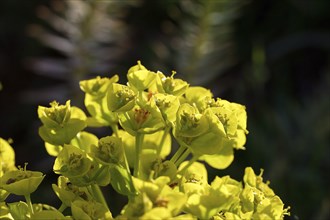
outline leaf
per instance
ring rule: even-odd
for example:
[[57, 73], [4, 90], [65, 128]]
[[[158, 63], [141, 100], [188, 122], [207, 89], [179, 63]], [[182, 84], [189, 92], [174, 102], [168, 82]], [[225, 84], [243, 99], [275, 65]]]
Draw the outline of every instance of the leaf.
[[223, 146], [220, 151], [219, 150], [216, 154], [210, 155], [204, 155], [199, 159], [204, 161], [214, 168], [219, 169], [224, 169], [228, 167], [232, 162], [234, 159], [234, 155], [233, 148], [231, 147]]
[[57, 157], [59, 153], [63, 148], [61, 145], [54, 145], [47, 142], [45, 142], [45, 146], [47, 153], [51, 156]]
[[88, 132], [82, 131], [83, 132], [79, 132], [71, 141], [70, 144], [77, 147], [81, 149], [87, 153], [89, 153], [91, 145], [97, 145], [98, 141], [98, 137], [93, 134]]
[[110, 165], [111, 180], [111, 184], [115, 191], [123, 195], [130, 196], [128, 197], [135, 195], [136, 193], [134, 186], [132, 182], [131, 176], [126, 169], [119, 165], [112, 165], [111, 167]]

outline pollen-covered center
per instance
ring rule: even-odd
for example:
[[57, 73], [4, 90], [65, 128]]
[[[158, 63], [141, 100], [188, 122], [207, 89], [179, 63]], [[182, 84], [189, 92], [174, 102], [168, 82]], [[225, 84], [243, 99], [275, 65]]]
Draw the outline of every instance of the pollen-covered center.
[[170, 93], [173, 91], [175, 86], [175, 82], [174, 82], [173, 78], [167, 77], [162, 79], [163, 83], [163, 87], [165, 91], [165, 92]]
[[111, 156], [116, 155], [116, 151], [115, 144], [114, 142], [101, 142], [100, 140], [99, 147], [99, 151], [97, 156], [104, 161], [109, 161], [111, 158]]
[[196, 113], [191, 114], [187, 112], [184, 111], [182, 115], [181, 114], [181, 118], [180, 122], [182, 126], [182, 130], [188, 130], [192, 128], [196, 128], [199, 124], [200, 119], [202, 115], [200, 114], [194, 114]]
[[162, 207], [167, 208], [169, 201], [167, 199], [163, 198], [159, 198], [155, 201], [154, 206], [155, 207]]
[[45, 111], [46, 116], [48, 117], [59, 124], [62, 124], [64, 121], [65, 120], [68, 108], [68, 106], [66, 105], [59, 105], [59, 103], [55, 101], [54, 101], [50, 103], [51, 108], [46, 108]]
[[73, 153], [71, 154], [70, 154], [68, 162], [68, 164], [70, 168], [70, 169], [74, 169], [78, 168], [82, 166], [82, 162], [83, 156], [81, 154], [77, 154]]
[[135, 108], [137, 109], [134, 109], [134, 118], [137, 123], [137, 124], [141, 125], [142, 124], [147, 120], [149, 115], [150, 115], [150, 112], [148, 110], [139, 108]]
[[27, 164], [25, 164], [24, 168], [20, 167], [20, 166], [18, 167], [19, 169], [16, 174], [15, 177], [11, 178], [9, 178], [6, 182], [7, 185], [17, 182], [24, 179], [30, 178], [32, 175], [32, 173], [31, 172], [27, 172], [26, 169]]
[[125, 104], [132, 100], [133, 98], [134, 100], [134, 92], [131, 90], [125, 87], [121, 87], [123, 88], [115, 93], [117, 94], [115, 94], [121, 104]]

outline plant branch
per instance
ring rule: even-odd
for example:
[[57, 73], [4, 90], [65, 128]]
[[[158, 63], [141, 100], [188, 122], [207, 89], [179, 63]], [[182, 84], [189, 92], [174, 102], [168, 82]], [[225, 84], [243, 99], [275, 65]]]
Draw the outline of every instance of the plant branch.
[[144, 135], [145, 134], [139, 133], [138, 132], [135, 138], [135, 144], [136, 150], [135, 148], [136, 152], [135, 156], [134, 171], [134, 175], [135, 177], [139, 177], [140, 161], [140, 159], [142, 151], [142, 147]]

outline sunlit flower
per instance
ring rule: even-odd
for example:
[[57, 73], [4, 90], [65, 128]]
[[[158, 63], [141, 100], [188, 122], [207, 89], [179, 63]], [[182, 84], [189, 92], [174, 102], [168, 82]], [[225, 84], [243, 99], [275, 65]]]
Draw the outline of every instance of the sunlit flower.
[[30, 194], [36, 190], [42, 181], [45, 176], [40, 172], [36, 171], [32, 171], [26, 170], [26, 164], [24, 168], [19, 167], [19, 168], [20, 169], [7, 172], [2, 176], [0, 178], [1, 182], [0, 183], [0, 187], [10, 193], [17, 195], [23, 195], [25, 196]]

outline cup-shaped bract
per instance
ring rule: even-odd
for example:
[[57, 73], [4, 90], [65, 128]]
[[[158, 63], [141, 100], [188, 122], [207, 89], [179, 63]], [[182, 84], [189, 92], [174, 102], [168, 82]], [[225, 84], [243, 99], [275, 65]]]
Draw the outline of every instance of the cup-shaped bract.
[[39, 134], [44, 141], [49, 143], [53, 145], [60, 145], [67, 144], [82, 130], [86, 127], [86, 115], [82, 110], [77, 107], [70, 107], [70, 101], [66, 101], [66, 105], [60, 105], [55, 101], [50, 104], [52, 106], [49, 108], [41, 106], [38, 107], [38, 115], [43, 124], [39, 129]]
[[112, 83], [109, 87], [107, 95], [107, 104], [110, 111], [117, 112], [124, 112], [128, 111], [134, 107], [135, 103], [135, 99], [136, 95], [133, 90], [129, 87], [128, 86], [116, 83]]
[[129, 68], [128, 73], [128, 74], [136, 71], [142, 70], [146, 70], [147, 68], [144, 66], [142, 64], [140, 60], [138, 60], [137, 63], [137, 65], [135, 65]]
[[76, 146], [77, 147], [87, 153], [88, 153], [92, 150], [90, 149], [92, 145], [96, 145], [97, 144], [99, 140], [97, 136], [91, 133], [85, 131], [81, 131], [71, 140], [70, 145]]
[[170, 178], [172, 181], [175, 177], [177, 172], [177, 168], [173, 162], [168, 160], [164, 161], [159, 161], [153, 165], [153, 168], [155, 172], [155, 176], [157, 177], [162, 176], [166, 176]]
[[116, 164], [123, 164], [124, 162], [124, 151], [121, 138], [120, 138], [113, 136], [102, 137], [98, 142], [98, 145], [92, 145], [91, 148], [91, 153], [92, 157], [98, 161], [100, 163], [105, 165]]
[[208, 106], [208, 102], [213, 96], [213, 95], [211, 91], [203, 87], [197, 86], [192, 86], [187, 89], [185, 93], [185, 101], [190, 104], [196, 106], [200, 112], [203, 112]]
[[197, 109], [193, 106], [189, 104], [185, 103], [181, 105], [180, 106], [177, 112], [174, 136], [179, 137], [195, 137], [200, 135], [204, 133], [209, 129], [209, 125], [207, 119], [203, 114], [199, 113]]
[[139, 193], [137, 197], [130, 201], [123, 211], [123, 217], [129, 218], [148, 219], [169, 219], [176, 216], [181, 212], [184, 205], [186, 201], [186, 197], [182, 192], [174, 191], [166, 184], [171, 180], [167, 177], [159, 177], [151, 182], [133, 178], [134, 185]]
[[[81, 149], [87, 153], [89, 153], [91, 145], [99, 143], [98, 142], [98, 138], [93, 134], [88, 132], [82, 131], [80, 132], [78, 132], [76, 136], [70, 141], [70, 144], [75, 146]], [[63, 148], [63, 146], [61, 145], [54, 145], [47, 142], [45, 142], [45, 147], [48, 154], [55, 157], [60, 153]]]
[[217, 107], [214, 109], [220, 109], [218, 114], [219, 118], [223, 123], [226, 130], [229, 138], [234, 141], [233, 147], [237, 149], [244, 149], [244, 145], [246, 141], [246, 135], [248, 132], [246, 128], [247, 126], [247, 116], [245, 108], [245, 106], [235, 103], [229, 102], [225, 100], [219, 98], [216, 102]]
[[57, 145], [51, 144], [47, 142], [43, 143], [45, 144], [45, 148], [47, 152], [50, 156], [56, 157], [61, 151], [63, 149], [62, 145]]
[[184, 94], [189, 86], [189, 85], [186, 81], [179, 79], [174, 78], [175, 72], [173, 72], [172, 76], [168, 77], [166, 77], [163, 73], [159, 72], [157, 72], [156, 83], [158, 92], [160, 93], [164, 93], [176, 96], [180, 96]]
[[229, 193], [227, 187], [225, 187], [225, 184], [211, 184], [210, 186], [206, 186], [205, 192], [191, 194], [188, 198], [187, 202], [184, 209], [187, 212], [192, 214], [200, 219], [209, 219], [221, 211], [225, 211], [229, 209], [232, 205], [238, 202], [238, 198], [237, 195], [233, 195]]
[[183, 139], [189, 148], [195, 156], [209, 155], [213, 155], [216, 154], [223, 148], [225, 139], [217, 133], [215, 133], [210, 130], [199, 136], [191, 138], [183, 138]]
[[45, 176], [40, 172], [36, 171], [32, 171], [26, 170], [26, 164], [24, 168], [20, 168], [17, 170], [10, 171], [5, 173], [4, 175], [0, 177], [0, 188], [5, 190], [10, 193], [17, 195], [21, 195], [26, 196], [34, 192], [38, 187], [42, 181]]
[[139, 193], [138, 195], [134, 197], [134, 199], [128, 202], [128, 203], [121, 212], [121, 216], [117, 216], [118, 219], [143, 219], [142, 216], [153, 208], [153, 204], [151, 200], [148, 197], [146, 193]]
[[238, 122], [236, 116], [233, 111], [230, 110], [225, 108], [217, 107], [212, 107], [205, 110], [211, 114], [213, 113], [216, 117], [218, 121], [219, 122], [215, 123], [216, 125], [221, 126], [220, 130], [224, 129], [224, 133], [228, 136], [233, 136], [236, 134], [237, 130]]
[[69, 120], [71, 116], [71, 109], [70, 100], [68, 100], [65, 105], [59, 105], [59, 103], [55, 101], [54, 101], [50, 103], [50, 107], [38, 106], [38, 116], [44, 125], [48, 128], [54, 128], [63, 127]]
[[[187, 196], [189, 196], [196, 193], [201, 194], [203, 194], [208, 184], [208, 176], [207, 171], [204, 165], [204, 164], [198, 162], [194, 162], [182, 175], [179, 185], [180, 191], [184, 192]], [[183, 169], [188, 163], [188, 161], [186, 161], [179, 165], [179, 171]]]
[[149, 134], [154, 133], [164, 128], [165, 128], [165, 121], [164, 121], [161, 113], [156, 106], [154, 102], [149, 102], [145, 104], [144, 105], [144, 106], [135, 105], [135, 107], [130, 110], [129, 111], [124, 113], [120, 113], [118, 116], [120, 125], [129, 133], [134, 136], [138, 133]]
[[92, 200], [92, 196], [89, 193], [86, 187], [80, 187], [76, 186], [70, 182], [68, 178], [63, 176], [59, 176], [58, 180], [58, 184], [52, 184], [52, 187], [55, 193], [62, 202], [64, 204], [69, 207], [70, 207], [72, 202], [76, 200]]
[[128, 70], [127, 77], [129, 86], [133, 88], [136, 90], [141, 92], [148, 88], [152, 86], [156, 77], [156, 73], [153, 72], [148, 70], [138, 61], [138, 64], [132, 67]]
[[185, 104], [180, 105], [177, 115], [176, 123], [173, 132], [174, 136], [179, 143], [179, 144], [187, 147], [191, 150], [194, 155], [199, 156], [206, 154], [215, 154], [221, 149], [223, 142], [224, 137], [224, 133], [219, 132], [219, 129], [213, 129], [214, 125], [212, 124], [214, 120], [210, 120], [207, 114], [200, 114], [196, 107], [192, 106], [187, 103], [183, 103]]
[[[243, 179], [245, 184], [250, 186], [252, 187], [256, 187], [257, 183], [257, 177], [254, 171], [251, 167], [247, 167], [246, 169], [245, 167], [245, 171]], [[263, 171], [262, 169], [261, 172], [261, 176], [263, 172]]]
[[[245, 136], [247, 132], [246, 127], [246, 114], [245, 107], [241, 105], [235, 103], [231, 103], [225, 100], [217, 99], [217, 101], [213, 101], [204, 111], [204, 113], [208, 119], [210, 128], [208, 135], [210, 135], [216, 139], [219, 138], [218, 140], [213, 142], [212, 146], [219, 146], [212, 149], [217, 150], [211, 154], [210, 152], [203, 155], [199, 159], [206, 161], [210, 165], [215, 168], [220, 169], [224, 169], [230, 165], [234, 158], [234, 154], [233, 149], [244, 149], [243, 145], [244, 146], [246, 138]], [[209, 143], [213, 139], [209, 137], [209, 141], [204, 142]], [[192, 145], [196, 144], [196, 141], [192, 141]], [[204, 138], [199, 138], [201, 143], [201, 141]], [[211, 134], [219, 134], [216, 136]]]
[[111, 212], [102, 204], [94, 201], [77, 200], [72, 203], [71, 207], [72, 215], [74, 219], [84, 219], [88, 220], [97, 219], [112, 219], [112, 215]]
[[187, 196], [184, 193], [172, 190], [168, 185], [165, 185], [155, 201], [153, 201], [155, 207], [165, 209], [165, 211], [169, 213], [171, 217], [177, 216], [177, 215], [181, 213], [184, 206], [187, 200]]
[[229, 141], [225, 139], [222, 139], [221, 144], [220, 151], [219, 149], [216, 153], [209, 155], [211, 154], [205, 154], [203, 155], [198, 159], [204, 161], [214, 168], [219, 169], [224, 169], [228, 167], [233, 161], [234, 159], [234, 150], [232, 146], [234, 144], [230, 143], [233, 141]]
[[139, 168], [139, 178], [143, 180], [147, 180], [154, 177], [155, 173], [154, 167], [157, 163], [161, 163], [161, 160], [156, 153], [157, 152], [151, 149], [143, 149], [141, 153], [140, 158], [141, 164]]
[[139, 193], [146, 193], [146, 194], [151, 201], [155, 201], [161, 192], [164, 187], [170, 182], [170, 178], [169, 177], [161, 176], [151, 182], [150, 181], [146, 181], [133, 177], [133, 182], [136, 189]]
[[80, 81], [80, 87], [85, 93], [85, 98], [84, 102], [87, 109], [91, 116], [87, 121], [89, 126], [105, 126], [109, 125], [116, 124], [118, 120], [116, 114], [108, 109], [107, 101], [107, 97], [106, 97], [109, 87], [112, 83], [116, 83], [119, 79], [118, 74], [110, 78], [105, 77], [101, 78], [99, 76], [93, 79], [86, 80]]
[[231, 110], [235, 115], [237, 117], [237, 121], [238, 129], [246, 130], [247, 122], [247, 116], [245, 106], [242, 105], [237, 103], [226, 101], [228, 100], [220, 99], [218, 98], [215, 103], [215, 106], [213, 107], [220, 107], [222, 108]]
[[284, 205], [280, 198], [277, 196], [269, 186], [269, 182], [263, 182], [262, 173], [263, 175], [263, 169], [258, 176], [256, 175], [251, 167], [246, 167], [245, 172], [243, 179], [245, 185], [244, 188], [245, 193], [241, 195], [241, 201], [243, 211], [248, 211], [252, 210], [253, 205], [253, 211], [252, 218], [261, 219], [261, 218], [272, 219], [283, 219], [284, 215], [290, 215], [289, 211], [288, 213], [289, 208], [284, 208]]
[[160, 111], [167, 125], [172, 126], [173, 126], [174, 123], [176, 119], [176, 114], [179, 108], [180, 104], [178, 97], [171, 95], [159, 93], [152, 96], [153, 100]]
[[87, 80], [80, 81], [80, 87], [82, 91], [91, 96], [95, 99], [97, 99], [105, 97], [109, 86], [111, 83], [115, 83], [118, 82], [119, 78], [119, 76], [117, 74], [110, 78], [104, 77], [102, 77], [102, 78], [98, 76], [95, 78]]
[[215, 190], [222, 190], [220, 191], [228, 196], [235, 197], [236, 202], [238, 202], [239, 199], [238, 198], [242, 190], [242, 183], [237, 181], [233, 179], [230, 176], [226, 175], [228, 176], [218, 177], [217, 175], [211, 183], [211, 188]]
[[172, 161], [166, 160], [167, 161], [162, 161], [161, 157], [157, 154], [157, 152], [152, 149], [145, 149], [147, 148], [143, 149], [140, 157], [141, 165], [140, 167], [139, 178], [143, 180], [147, 180], [155, 178], [162, 176], [166, 176], [170, 178], [170, 179], [174, 179], [175, 176], [177, 172], [177, 169], [175, 165]]
[[55, 173], [64, 175], [65, 176], [70, 178], [81, 177], [83, 176], [90, 170], [92, 162], [88, 157], [87, 159], [86, 153], [80, 149], [72, 145], [64, 145], [63, 149], [62, 150], [58, 155], [55, 161], [53, 168]]

